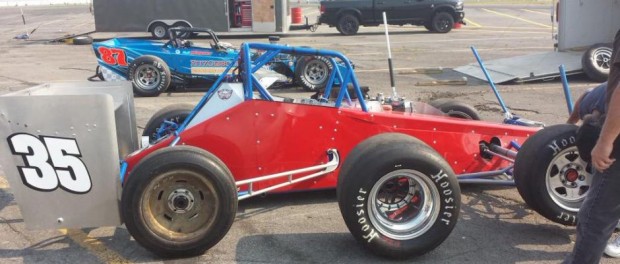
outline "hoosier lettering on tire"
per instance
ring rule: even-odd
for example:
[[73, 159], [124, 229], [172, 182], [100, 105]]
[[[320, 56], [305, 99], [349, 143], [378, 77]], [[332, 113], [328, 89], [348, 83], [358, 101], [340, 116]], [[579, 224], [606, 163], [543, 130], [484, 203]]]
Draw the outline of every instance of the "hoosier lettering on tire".
[[386, 133], [369, 138], [355, 147], [345, 162], [340, 173], [337, 186], [338, 198], [341, 213], [350, 232], [363, 246], [376, 254], [387, 257], [400, 259], [424, 254], [440, 245], [452, 231], [458, 218], [460, 203], [460, 189], [455, 175], [449, 165], [438, 153], [421, 141], [406, 135], [395, 133]]
[[514, 174], [517, 189], [524, 200], [530, 207], [546, 218], [554, 222], [566, 225], [576, 225], [578, 211], [591, 185], [593, 168], [580, 157], [576, 144], [576, 126], [567, 124], [561, 124], [544, 128], [529, 138], [518, 152], [515, 162]]

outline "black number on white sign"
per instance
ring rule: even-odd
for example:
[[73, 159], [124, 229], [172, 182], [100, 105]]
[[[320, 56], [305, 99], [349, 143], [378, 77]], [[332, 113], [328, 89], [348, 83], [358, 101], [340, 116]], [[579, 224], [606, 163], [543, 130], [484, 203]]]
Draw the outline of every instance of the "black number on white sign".
[[71, 193], [82, 194], [89, 192], [92, 186], [90, 175], [85, 165], [80, 158], [81, 153], [76, 140], [71, 138], [64, 138], [41, 136], [40, 138], [29, 134], [18, 133], [11, 135], [8, 139], [9, 145], [13, 154], [21, 156], [24, 162], [24, 166], [18, 166], [18, 170], [25, 185], [33, 189], [46, 192], [55, 190], [59, 187]]

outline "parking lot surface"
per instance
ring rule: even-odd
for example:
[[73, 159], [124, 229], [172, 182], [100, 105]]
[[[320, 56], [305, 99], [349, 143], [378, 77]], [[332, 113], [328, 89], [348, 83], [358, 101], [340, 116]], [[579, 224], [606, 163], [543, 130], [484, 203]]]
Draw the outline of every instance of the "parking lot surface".
[[[348, 232], [338, 209], [335, 190], [282, 194], [272, 194], [240, 202], [236, 220], [230, 231], [221, 242], [200, 257], [177, 260], [163, 260], [140, 247], [123, 227], [107, 227], [87, 229], [27, 230], [5, 177], [0, 177], [0, 263], [185, 263], [206, 262], [229, 263], [375, 263], [388, 261], [365, 252]], [[553, 47], [550, 7], [541, 5], [466, 5], [466, 25], [447, 34], [431, 34], [422, 27], [404, 26], [390, 27], [397, 93], [417, 102], [446, 97], [462, 100], [476, 107], [484, 120], [496, 122], [502, 119], [501, 108], [487, 83], [451, 71], [456, 67], [475, 62], [469, 46], [475, 46], [484, 60], [551, 51]], [[428, 254], [404, 262], [427, 263], [559, 263], [571, 248], [575, 237], [575, 229], [552, 223], [528, 208], [515, 188], [478, 185], [463, 185], [461, 215], [456, 228], [443, 244]], [[78, 34], [94, 31], [93, 18], [87, 6], [29, 7], [24, 9], [27, 25], [23, 26], [19, 8], [0, 8], [0, 95], [44, 83], [63, 81], [84, 81], [95, 73], [96, 60], [91, 47], [48, 42], [68, 34]], [[360, 83], [371, 88], [371, 94], [379, 93], [390, 94], [385, 37], [381, 27], [361, 28], [359, 35], [343, 37], [333, 28], [322, 26], [315, 32], [292, 32], [281, 39], [281, 43], [341, 51], [354, 62]], [[568, 115], [561, 84], [557, 79], [542, 82], [498, 85], [507, 106], [520, 116], [550, 124], [564, 123]], [[152, 113], [167, 105], [181, 102], [196, 103], [203, 94], [199, 92], [167, 93], [155, 98], [135, 98], [138, 128], [142, 129]], [[573, 99], [587, 88], [597, 85], [581, 76], [570, 77]], [[235, 45], [248, 41], [266, 42], [266, 37], [224, 35], [222, 39]], [[299, 88], [271, 90], [276, 95], [298, 98], [311, 96]], [[93, 33], [96, 40], [119, 36], [147, 36], [147, 33]], [[432, 83], [438, 80], [466, 80], [466, 85], [447, 85]], [[35, 29], [29, 40], [12, 39], [15, 35]], [[413, 73], [420, 68], [442, 69], [441, 73]], [[318, 15], [317, 9], [306, 6], [303, 10], [308, 17]], [[616, 263], [620, 262], [606, 257], [602, 263]], [[206, 40], [197, 39], [196, 45]]]

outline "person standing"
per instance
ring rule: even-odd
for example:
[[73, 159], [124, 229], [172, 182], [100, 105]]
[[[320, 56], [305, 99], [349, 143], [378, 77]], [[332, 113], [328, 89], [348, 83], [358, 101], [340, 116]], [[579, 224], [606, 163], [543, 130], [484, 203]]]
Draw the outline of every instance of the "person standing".
[[614, 152], [614, 147], [616, 139], [620, 133], [620, 77], [620, 29], [614, 38], [612, 55], [610, 63], [610, 71], [608, 79], [608, 86], [606, 92], [606, 113], [600, 135], [594, 147], [591, 152], [592, 164], [596, 171], [594, 174], [591, 186], [578, 214], [578, 222], [576, 232], [576, 240], [572, 252], [565, 258], [563, 263], [570, 264], [591, 264], [599, 263], [606, 245], [620, 218], [620, 162], [615, 162], [620, 156], [620, 146]]

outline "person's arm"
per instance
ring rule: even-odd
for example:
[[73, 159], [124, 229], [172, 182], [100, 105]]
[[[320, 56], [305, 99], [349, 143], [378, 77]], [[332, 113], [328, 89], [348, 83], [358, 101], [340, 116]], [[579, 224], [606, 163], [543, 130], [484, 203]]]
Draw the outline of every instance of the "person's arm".
[[579, 109], [581, 101], [587, 92], [586, 93], [582, 93], [579, 98], [575, 101], [574, 105], [573, 110], [570, 115], [567, 121], [565, 121], [569, 124], [575, 124], [580, 120], [579, 113]]
[[604, 124], [599, 138], [591, 153], [592, 157], [592, 163], [595, 169], [601, 172], [609, 167], [616, 160], [610, 157], [613, 150], [614, 142], [620, 133], [620, 99], [619, 84], [613, 92], [608, 105], [608, 111], [606, 115]]

